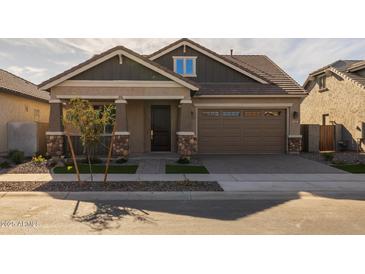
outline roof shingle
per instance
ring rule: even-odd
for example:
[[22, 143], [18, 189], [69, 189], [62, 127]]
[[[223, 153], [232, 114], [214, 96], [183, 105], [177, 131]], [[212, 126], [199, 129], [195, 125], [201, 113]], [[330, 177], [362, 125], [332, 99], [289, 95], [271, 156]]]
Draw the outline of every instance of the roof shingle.
[[[355, 72], [349, 72], [349, 69], [352, 69], [356, 67], [361, 66], [365, 63], [365, 60], [338, 60], [334, 62], [315, 71], [311, 73], [310, 72], [310, 76], [314, 76], [325, 72], [325, 70], [332, 68], [336, 70], [365, 88], [365, 77], [364, 77], [360, 75]], [[312, 81], [308, 78], [303, 86], [307, 88], [308, 86]]]
[[48, 92], [42, 91], [38, 89], [37, 85], [34, 84], [22, 78], [4, 70], [0, 69], [0, 90], [13, 93], [17, 95], [23, 96], [35, 99], [44, 101], [48, 101], [50, 97], [49, 96]]

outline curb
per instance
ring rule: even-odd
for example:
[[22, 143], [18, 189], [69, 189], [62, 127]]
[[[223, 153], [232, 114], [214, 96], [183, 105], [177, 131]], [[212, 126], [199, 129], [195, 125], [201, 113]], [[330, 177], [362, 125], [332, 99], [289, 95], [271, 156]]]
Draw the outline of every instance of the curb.
[[94, 201], [142, 200], [172, 200], [181, 201], [204, 200], [280, 200], [332, 198], [339, 199], [358, 199], [365, 200], [365, 191], [350, 192], [336, 191], [315, 191], [315, 193], [305, 192], [297, 192], [293, 191], [287, 192], [259, 191], [231, 192], [202, 192], [198, 191], [190, 192], [102, 192], [97, 191], [93, 192], [0, 192], [0, 200], [9, 197], [22, 197], [31, 198], [48, 197], [58, 199], [71, 200]]

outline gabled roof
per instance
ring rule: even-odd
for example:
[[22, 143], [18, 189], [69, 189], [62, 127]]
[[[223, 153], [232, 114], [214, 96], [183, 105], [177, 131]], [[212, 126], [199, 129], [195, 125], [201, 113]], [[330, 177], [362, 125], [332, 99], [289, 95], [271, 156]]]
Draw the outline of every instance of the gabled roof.
[[47, 103], [49, 99], [49, 95], [47, 92], [39, 90], [36, 85], [26, 80], [7, 71], [0, 69], [0, 92], [5, 92], [16, 95], [26, 97], [32, 99], [43, 101], [47, 101]]
[[97, 55], [96, 55], [82, 63], [79, 64], [43, 82], [38, 86], [43, 90], [48, 90], [52, 87], [70, 78], [113, 57], [120, 54], [147, 67], [188, 88], [192, 90], [198, 90], [199, 86], [195, 83], [170, 70], [127, 48], [123, 46], [117, 46]]
[[247, 66], [252, 70], [259, 75], [266, 78], [273, 84], [277, 86], [281, 89], [288, 93], [305, 93], [305, 90], [292, 78], [283, 70], [271, 60], [271, 59], [264, 55], [225, 55], [226, 58], [228, 58], [234, 62]]
[[263, 75], [257, 74], [255, 70], [243, 63], [234, 62], [225, 56], [217, 53], [191, 40], [186, 38], [182, 38], [151, 54], [147, 57], [151, 60], [154, 60], [182, 46], [188, 46], [193, 49], [198, 51], [233, 69], [263, 84], [269, 84], [270, 80], [266, 79]]
[[365, 88], [365, 77], [364, 77], [355, 73], [364, 67], [365, 67], [365, 60], [338, 60], [334, 62], [321, 68], [316, 70], [309, 74], [309, 76], [306, 80], [303, 85], [304, 88], [308, 88], [309, 84], [314, 83], [315, 76], [325, 73], [326, 71], [330, 71], [342, 77], [347, 79], [364, 88]]

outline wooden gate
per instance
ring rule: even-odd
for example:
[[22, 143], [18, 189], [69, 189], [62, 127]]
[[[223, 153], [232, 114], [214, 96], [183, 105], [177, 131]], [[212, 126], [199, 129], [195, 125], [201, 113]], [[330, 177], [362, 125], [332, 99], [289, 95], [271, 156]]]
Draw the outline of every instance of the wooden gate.
[[321, 125], [320, 128], [320, 134], [319, 147], [320, 151], [335, 151], [335, 126], [333, 125]]

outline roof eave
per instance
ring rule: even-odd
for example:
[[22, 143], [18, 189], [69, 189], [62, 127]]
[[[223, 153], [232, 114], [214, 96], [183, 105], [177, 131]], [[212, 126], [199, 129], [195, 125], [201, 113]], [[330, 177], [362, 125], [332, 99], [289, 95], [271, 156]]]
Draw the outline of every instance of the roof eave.
[[155, 52], [147, 57], [152, 61], [182, 46], [186, 45], [220, 62], [227, 66], [232, 68], [249, 77], [263, 84], [269, 84], [270, 81], [252, 73], [238, 66], [234, 63], [225, 57], [214, 52], [187, 38], [183, 38], [176, 41], [167, 46], [160, 50]]
[[171, 72], [164, 68], [157, 66], [150, 60], [122, 46], [118, 46], [96, 56], [95, 56], [80, 64], [75, 66], [68, 70], [49, 79], [38, 85], [38, 88], [45, 91], [49, 91], [53, 87], [71, 78], [76, 75], [101, 63], [117, 55], [121, 54], [153, 70], [185, 87], [195, 91], [199, 90], [199, 87], [183, 79]]

